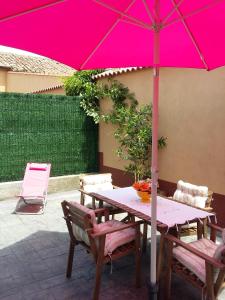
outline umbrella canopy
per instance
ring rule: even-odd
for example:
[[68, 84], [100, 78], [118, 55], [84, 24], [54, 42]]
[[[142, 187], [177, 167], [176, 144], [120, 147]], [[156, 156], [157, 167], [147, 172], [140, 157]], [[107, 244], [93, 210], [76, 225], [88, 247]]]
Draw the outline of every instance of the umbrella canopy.
[[[153, 44], [155, 23], [154, 0], [57, 0], [16, 0], [10, 1], [0, 0], [1, 9], [0, 16], [0, 44], [29, 51], [49, 57], [78, 69], [137, 66], [153, 66]], [[225, 64], [225, 41], [223, 37], [225, 26], [225, 1], [219, 0], [162, 0], [159, 15], [161, 33], [160, 40], [160, 66], [167, 67], [184, 67], [212, 69]]]
[[0, 18], [0, 44], [33, 52], [49, 57], [71, 66], [79, 70], [84, 69], [137, 66], [153, 66], [154, 70], [153, 99], [152, 170], [153, 188], [152, 186], [151, 227], [152, 238], [151, 243], [151, 270], [152, 298], [156, 299], [156, 291], [155, 287], [156, 279], [156, 206], [158, 171], [157, 159], [158, 151], [158, 105], [159, 83], [159, 67], [177, 67], [202, 68], [209, 70], [216, 68], [225, 64], [225, 41], [224, 37], [225, 29], [225, 0], [119, 0], [32, 0], [28, 1], [22, 0], [0, 0], [1, 7]]

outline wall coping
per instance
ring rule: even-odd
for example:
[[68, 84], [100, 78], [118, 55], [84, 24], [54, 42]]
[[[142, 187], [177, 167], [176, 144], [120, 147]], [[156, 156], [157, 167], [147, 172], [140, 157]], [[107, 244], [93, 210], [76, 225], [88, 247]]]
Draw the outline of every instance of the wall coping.
[[[59, 192], [62, 192], [74, 190], [79, 188], [79, 182], [80, 174], [76, 175], [68, 175], [64, 176], [50, 177], [49, 180], [48, 190], [48, 194]], [[4, 182], [0, 183], [0, 200], [8, 199], [9, 198], [13, 198], [19, 195], [22, 184], [22, 181], [13, 181], [9, 182]]]

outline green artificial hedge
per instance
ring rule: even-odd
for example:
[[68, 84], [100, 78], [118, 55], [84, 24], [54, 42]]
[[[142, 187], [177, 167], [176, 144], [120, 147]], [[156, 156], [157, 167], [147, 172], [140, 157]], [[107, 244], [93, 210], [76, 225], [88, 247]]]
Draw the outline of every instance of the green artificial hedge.
[[0, 182], [5, 181], [18, 180], [23, 178], [25, 166], [27, 162], [50, 162], [52, 165], [51, 175], [56, 176], [70, 174], [77, 174], [83, 172], [93, 172], [97, 171], [98, 165], [97, 152], [98, 154], [98, 128], [91, 118], [86, 115], [80, 107], [80, 101], [79, 97], [51, 95], [43, 95], [11, 93], [0, 93]]

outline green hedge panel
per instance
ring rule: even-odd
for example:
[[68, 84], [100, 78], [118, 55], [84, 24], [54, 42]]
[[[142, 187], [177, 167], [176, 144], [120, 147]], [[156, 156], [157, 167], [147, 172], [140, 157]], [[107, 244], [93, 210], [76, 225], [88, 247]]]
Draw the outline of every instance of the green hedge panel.
[[87, 117], [80, 107], [80, 101], [79, 97], [75, 97], [52, 95], [42, 95], [9, 93], [0, 93], [0, 182], [5, 181], [18, 180], [23, 178], [26, 163], [31, 161], [38, 162], [52, 162], [52, 176], [57, 176], [69, 174], [76, 174], [86, 172], [96, 172], [98, 169], [98, 160], [97, 156], [98, 150], [98, 127], [94, 123], [91, 118]]

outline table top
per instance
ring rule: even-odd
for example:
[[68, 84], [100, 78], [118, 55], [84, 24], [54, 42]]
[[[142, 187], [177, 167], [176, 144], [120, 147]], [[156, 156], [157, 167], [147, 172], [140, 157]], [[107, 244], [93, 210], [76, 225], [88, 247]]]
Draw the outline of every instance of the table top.
[[[174, 227], [175, 225], [179, 225], [213, 216], [214, 214], [203, 210], [180, 203], [174, 201], [167, 198], [161, 196], [157, 196], [157, 220], [158, 226]], [[151, 221], [151, 203], [145, 203], [141, 202], [138, 196], [136, 191], [131, 187], [125, 187], [111, 190], [103, 191], [96, 193], [91, 193], [96, 199], [101, 200], [124, 210], [146, 221]]]

